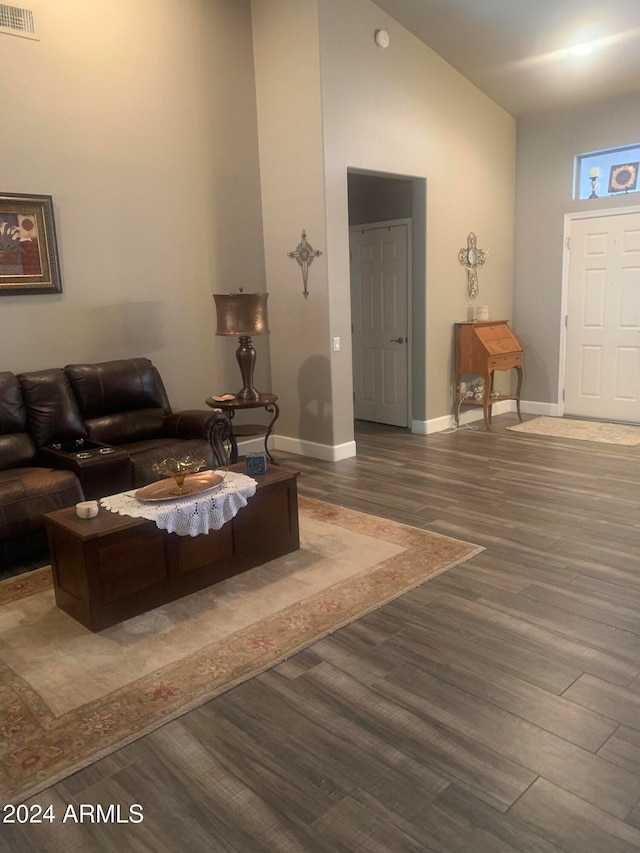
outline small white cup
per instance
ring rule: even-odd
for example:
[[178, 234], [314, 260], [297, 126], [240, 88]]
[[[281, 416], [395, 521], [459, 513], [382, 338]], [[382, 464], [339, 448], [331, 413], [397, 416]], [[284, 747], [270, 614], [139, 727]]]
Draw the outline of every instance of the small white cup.
[[83, 519], [89, 519], [97, 516], [99, 509], [98, 502], [94, 500], [78, 502], [75, 507], [77, 516]]

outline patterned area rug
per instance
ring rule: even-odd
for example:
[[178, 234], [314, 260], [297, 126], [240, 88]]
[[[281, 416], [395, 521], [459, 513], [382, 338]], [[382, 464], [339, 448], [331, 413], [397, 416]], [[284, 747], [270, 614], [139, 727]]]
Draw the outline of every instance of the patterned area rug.
[[531, 434], [630, 446], [640, 445], [640, 427], [629, 425], [555, 417], [540, 417], [506, 428], [510, 430]]
[[20, 801], [281, 661], [320, 638], [480, 552], [482, 547], [309, 499], [300, 498], [301, 550], [93, 635], [55, 605], [49, 568], [41, 569], [0, 583], [0, 801]]

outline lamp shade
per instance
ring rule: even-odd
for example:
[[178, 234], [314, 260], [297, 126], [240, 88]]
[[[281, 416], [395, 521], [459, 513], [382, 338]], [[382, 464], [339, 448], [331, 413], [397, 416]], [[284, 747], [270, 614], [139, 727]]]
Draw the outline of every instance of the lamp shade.
[[268, 323], [267, 306], [268, 293], [243, 293], [239, 292], [228, 294], [212, 294], [216, 304], [217, 318], [216, 335], [235, 336], [250, 336], [269, 333]]

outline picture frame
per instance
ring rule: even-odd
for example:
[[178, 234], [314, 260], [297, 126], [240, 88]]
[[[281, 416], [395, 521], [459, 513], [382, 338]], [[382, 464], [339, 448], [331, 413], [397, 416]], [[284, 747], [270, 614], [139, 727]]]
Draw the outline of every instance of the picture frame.
[[62, 288], [56, 239], [52, 197], [47, 195], [0, 193], [0, 295], [14, 295], [62, 293]]
[[638, 181], [638, 170], [640, 163], [636, 162], [612, 166], [610, 172], [608, 192], [611, 193], [626, 192], [636, 190]]

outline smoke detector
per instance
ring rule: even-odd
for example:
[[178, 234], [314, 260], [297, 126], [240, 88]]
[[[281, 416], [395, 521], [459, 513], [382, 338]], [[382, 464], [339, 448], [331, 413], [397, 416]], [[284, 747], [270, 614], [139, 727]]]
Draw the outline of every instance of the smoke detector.
[[376, 30], [374, 38], [376, 43], [378, 47], [383, 48], [388, 47], [390, 41], [388, 31], [381, 29], [380, 30]]

